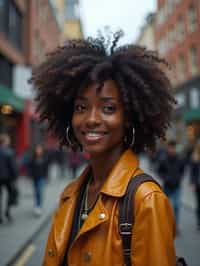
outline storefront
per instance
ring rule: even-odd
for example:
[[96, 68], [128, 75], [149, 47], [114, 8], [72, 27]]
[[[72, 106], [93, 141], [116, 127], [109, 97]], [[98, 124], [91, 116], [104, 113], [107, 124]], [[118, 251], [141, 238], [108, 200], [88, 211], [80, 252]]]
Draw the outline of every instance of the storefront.
[[13, 91], [4, 86], [0, 85], [0, 132], [5, 132], [9, 134], [10, 135], [12, 144], [16, 151], [17, 152], [21, 144], [22, 139], [23, 141], [23, 135], [22, 137], [19, 133], [19, 126], [23, 116], [25, 104], [24, 105], [24, 100], [16, 96], [13, 92]]
[[176, 116], [175, 125], [180, 120], [185, 128], [186, 129], [182, 128], [182, 135], [186, 135], [187, 141], [192, 143], [196, 141], [196, 140], [200, 138], [200, 77], [197, 77], [197, 78], [187, 82], [180, 89], [179, 87], [176, 94], [176, 98], [178, 102], [178, 107], [176, 111], [175, 118]]

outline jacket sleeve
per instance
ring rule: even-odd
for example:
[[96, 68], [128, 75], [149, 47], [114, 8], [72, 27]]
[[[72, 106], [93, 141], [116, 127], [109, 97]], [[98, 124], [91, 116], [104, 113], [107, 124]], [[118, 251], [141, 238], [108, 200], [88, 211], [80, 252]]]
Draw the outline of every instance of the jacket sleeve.
[[142, 266], [146, 265], [151, 266], [176, 266], [176, 259], [174, 243], [175, 227], [174, 217], [171, 206], [168, 199], [163, 192], [159, 191], [149, 192], [136, 207], [135, 210], [135, 220], [132, 237], [131, 250], [131, 257], [132, 265], [137, 266]]

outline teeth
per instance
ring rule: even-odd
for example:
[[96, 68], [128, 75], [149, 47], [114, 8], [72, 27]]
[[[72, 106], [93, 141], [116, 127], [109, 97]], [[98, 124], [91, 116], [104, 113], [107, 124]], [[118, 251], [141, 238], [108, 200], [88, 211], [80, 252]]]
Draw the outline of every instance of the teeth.
[[101, 136], [103, 134], [95, 133], [87, 133], [87, 136], [90, 137], [94, 137]]

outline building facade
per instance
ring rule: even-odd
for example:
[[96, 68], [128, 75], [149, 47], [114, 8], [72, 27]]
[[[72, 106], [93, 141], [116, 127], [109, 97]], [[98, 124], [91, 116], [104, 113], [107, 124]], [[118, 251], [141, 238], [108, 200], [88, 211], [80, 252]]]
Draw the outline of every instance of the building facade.
[[79, 0], [65, 0], [65, 16], [64, 21], [65, 19], [64, 26], [64, 31], [63, 38], [64, 40], [69, 39], [76, 39], [83, 38], [83, 34], [82, 25], [80, 18], [80, 11]]
[[192, 142], [200, 138], [200, 0], [157, 0], [157, 12], [155, 26], [155, 37], [156, 47], [160, 54], [162, 56], [167, 59], [167, 60], [171, 66], [170, 77], [173, 85], [174, 93], [178, 103], [175, 115], [175, 120], [176, 128], [175, 133], [178, 139], [183, 138], [183, 140], [181, 141], [188, 140]]
[[34, 97], [31, 86], [27, 82], [31, 75], [32, 67], [43, 61], [46, 53], [51, 51], [60, 44], [61, 29], [50, 1], [46, 0], [1, 0], [0, 3], [0, 111], [0, 132], [6, 132], [10, 134], [12, 139], [12, 143], [19, 155], [25, 148], [31, 144], [40, 141], [43, 135], [42, 129], [38, 128], [37, 117], [34, 111], [33, 97]]
[[155, 17], [156, 17], [154, 13], [151, 13], [147, 15], [145, 24], [142, 27], [140, 31], [140, 33], [136, 42], [139, 45], [144, 46], [149, 49], [151, 50], [155, 50], [156, 49], [155, 36], [154, 28], [155, 22]]

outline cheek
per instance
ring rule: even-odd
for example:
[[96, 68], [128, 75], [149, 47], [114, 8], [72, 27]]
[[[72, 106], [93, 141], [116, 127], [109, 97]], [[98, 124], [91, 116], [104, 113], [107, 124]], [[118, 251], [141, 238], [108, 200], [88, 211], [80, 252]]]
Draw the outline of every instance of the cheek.
[[123, 116], [119, 115], [116, 117], [110, 118], [107, 124], [109, 124], [110, 129], [113, 129], [116, 133], [118, 135], [124, 135], [124, 131], [125, 125]]

